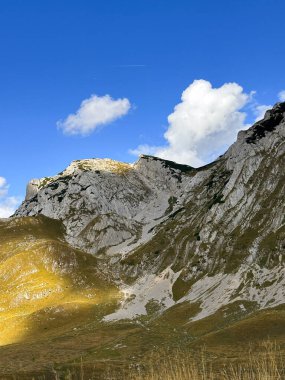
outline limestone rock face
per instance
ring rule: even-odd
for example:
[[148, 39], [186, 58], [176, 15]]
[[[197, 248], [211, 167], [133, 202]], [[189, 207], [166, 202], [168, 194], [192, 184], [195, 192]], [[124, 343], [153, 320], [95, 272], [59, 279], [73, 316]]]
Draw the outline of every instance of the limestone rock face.
[[26, 193], [25, 201], [27, 201], [32, 198], [36, 195], [39, 189], [40, 180], [38, 179], [33, 179], [27, 184]]
[[27, 193], [25, 201], [16, 213], [16, 216], [29, 216], [41, 214], [54, 219], [61, 219], [66, 226], [67, 240], [75, 246], [85, 249], [94, 254], [103, 249], [113, 247], [124, 242], [125, 248], [140, 237], [150, 235], [146, 232], [163, 219], [176, 208], [176, 199], [181, 197], [184, 184], [189, 180], [186, 174], [195, 169], [148, 156], [142, 156], [137, 163], [133, 165], [118, 162], [108, 159], [93, 159], [74, 161], [66, 170], [54, 177], [31, 181], [27, 188]]
[[156, 299], [163, 309], [184, 301], [199, 303], [201, 310], [195, 318], [202, 318], [214, 312], [224, 305], [242, 300], [250, 301], [262, 309], [285, 302], [284, 280], [285, 230], [285, 103], [277, 103], [274, 108], [266, 113], [264, 119], [254, 124], [249, 130], [240, 132], [236, 141], [225, 154], [212, 163], [198, 169], [150, 156], [143, 156], [134, 164], [121, 163], [107, 159], [92, 159], [75, 161], [63, 172], [53, 177], [32, 181], [28, 186], [26, 199], [16, 212], [15, 217], [41, 214], [62, 221], [66, 229], [66, 239], [72, 246], [80, 248], [100, 258], [103, 270], [109, 273], [131, 297], [124, 302], [120, 311], [109, 317], [108, 320], [144, 313], [146, 303]]

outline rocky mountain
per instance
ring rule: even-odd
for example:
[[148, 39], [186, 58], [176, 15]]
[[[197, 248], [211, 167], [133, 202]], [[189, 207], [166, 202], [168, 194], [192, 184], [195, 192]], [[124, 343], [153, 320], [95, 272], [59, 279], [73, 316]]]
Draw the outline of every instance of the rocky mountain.
[[134, 245], [139, 245], [152, 236], [149, 230], [168, 217], [176, 205], [177, 200], [183, 199], [184, 182], [189, 178], [183, 174], [194, 170], [192, 168], [148, 156], [142, 156], [140, 160], [134, 165], [117, 162], [109, 159], [94, 159], [75, 161], [63, 172], [54, 177], [31, 181], [28, 185], [26, 199], [15, 216], [30, 216], [42, 214], [51, 218], [61, 220], [66, 227], [66, 238], [68, 242], [81, 248], [97, 256], [103, 253], [126, 253], [132, 250]]
[[255, 302], [259, 308], [275, 306], [285, 301], [284, 255], [285, 251], [285, 173], [284, 169], [285, 103], [280, 103], [266, 113], [265, 118], [246, 131], [240, 131], [237, 140], [224, 155], [211, 164], [197, 169], [149, 156], [143, 156], [133, 165], [120, 163], [107, 159], [94, 159], [75, 161], [65, 170], [54, 177], [31, 181], [28, 185], [26, 199], [14, 216], [32, 216], [40, 214], [62, 221], [66, 229], [65, 238], [68, 243], [99, 258], [101, 269], [114, 279], [131, 300], [126, 299], [118, 312], [112, 318], [132, 317], [145, 313], [148, 302], [155, 300], [163, 309], [183, 300], [200, 303], [201, 309], [193, 319], [202, 318], [235, 300]]
[[[42, 336], [41, 327], [49, 320], [47, 330], [54, 337], [64, 336], [75, 344], [83, 333], [70, 333], [71, 329], [83, 329], [86, 338], [91, 331], [105, 331], [104, 339], [115, 332], [123, 339], [108, 348], [119, 351], [119, 344], [134, 348], [133, 334], [139, 330], [140, 351], [147, 340], [154, 339], [188, 343], [213, 338], [221, 329], [228, 328], [228, 337], [240, 321], [248, 323], [244, 331], [253, 331], [252, 326], [258, 322], [266, 335], [272, 332], [270, 322], [275, 318], [274, 327], [279, 326], [278, 337], [285, 336], [280, 318], [285, 301], [285, 103], [278, 103], [258, 122], [249, 129], [239, 133], [237, 140], [226, 153], [210, 164], [200, 168], [194, 168], [143, 154], [135, 164], [126, 164], [107, 159], [90, 159], [73, 161], [67, 169], [53, 177], [34, 179], [28, 184], [26, 198], [13, 217], [0, 223], [1, 283], [2, 301], [0, 315], [15, 326], [12, 337], [7, 338], [7, 332], [2, 331], [2, 345]], [[19, 331], [23, 331], [23, 325], [27, 329], [25, 337], [19, 338]], [[85, 324], [97, 322], [93, 330]], [[264, 323], [263, 312], [267, 313], [268, 323]]]

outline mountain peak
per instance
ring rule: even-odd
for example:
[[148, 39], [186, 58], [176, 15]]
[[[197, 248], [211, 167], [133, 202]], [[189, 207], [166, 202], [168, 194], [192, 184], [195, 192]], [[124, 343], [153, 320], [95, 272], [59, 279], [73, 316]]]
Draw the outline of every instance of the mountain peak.
[[151, 155], [141, 154], [139, 159], [137, 163], [138, 164], [142, 162], [147, 162], [145, 163], [149, 164], [152, 162], [157, 162], [165, 168], [169, 168], [173, 170], [177, 170], [181, 172], [190, 172], [196, 169], [188, 165], [182, 164], [169, 160], [164, 159], [159, 157], [153, 156]]
[[131, 164], [121, 162], [107, 158], [93, 158], [91, 159], [84, 159], [76, 160], [72, 161], [70, 165], [60, 174], [64, 174], [69, 175], [79, 171], [91, 171], [117, 173], [121, 173], [133, 169]]
[[285, 239], [284, 201], [285, 183], [284, 175], [285, 103], [279, 103], [248, 130], [239, 132], [238, 138], [226, 154], [211, 164], [198, 169], [153, 156], [142, 155], [135, 164], [127, 164], [108, 159], [92, 159], [73, 161], [66, 170], [53, 177], [33, 181], [30, 185], [30, 197], [18, 208], [15, 217], [40, 215], [61, 221], [65, 228], [65, 239], [74, 248], [78, 248], [97, 257], [100, 268], [107, 276], [117, 281], [123, 290], [130, 284], [127, 292], [133, 294], [110, 319], [118, 319], [123, 316], [130, 318], [147, 313], [147, 303], [154, 299], [162, 310], [183, 301], [198, 303], [201, 310], [195, 315], [196, 320], [212, 314], [224, 305], [241, 300], [254, 304], [256, 308], [273, 307], [283, 302], [285, 296], [283, 271]]
[[255, 123], [248, 131], [249, 132], [245, 140], [248, 144], [255, 144], [259, 140], [266, 136], [267, 133], [272, 131], [276, 129], [279, 125], [285, 121], [285, 102], [281, 102], [275, 104], [273, 108], [267, 111], [266, 111], [265, 115], [263, 119]]
[[272, 109], [267, 110], [265, 114], [265, 119], [269, 117], [271, 117], [272, 114], [284, 114], [285, 112], [285, 102], [277, 102], [272, 108]]

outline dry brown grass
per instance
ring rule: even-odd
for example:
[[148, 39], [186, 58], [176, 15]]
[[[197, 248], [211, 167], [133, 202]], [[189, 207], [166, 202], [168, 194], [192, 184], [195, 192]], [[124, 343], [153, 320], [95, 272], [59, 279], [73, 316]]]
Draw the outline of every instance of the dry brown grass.
[[204, 350], [198, 353], [188, 352], [178, 350], [170, 353], [158, 351], [140, 363], [134, 364], [129, 368], [111, 369], [98, 373], [95, 365], [93, 370], [84, 366], [84, 359], [79, 363], [78, 367], [69, 370], [65, 377], [55, 375], [55, 379], [66, 379], [70, 380], [77, 379], [83, 380], [92, 379], [117, 380], [281, 380], [285, 379], [285, 372], [284, 357], [276, 344], [271, 342], [264, 342], [258, 348], [249, 347], [248, 351], [243, 359], [239, 359], [235, 361], [224, 361], [220, 358], [214, 360], [208, 356]]
[[269, 342], [264, 342], [257, 353], [253, 348], [249, 348], [247, 359], [242, 362], [222, 364], [208, 359], [204, 351], [201, 351], [197, 357], [193, 359], [193, 353], [188, 353], [176, 351], [173, 355], [163, 356], [156, 355], [147, 363], [145, 372], [139, 371], [128, 374], [126, 379], [137, 380], [274, 380], [280, 380], [285, 379], [285, 372], [284, 359], [279, 349], [275, 343]]

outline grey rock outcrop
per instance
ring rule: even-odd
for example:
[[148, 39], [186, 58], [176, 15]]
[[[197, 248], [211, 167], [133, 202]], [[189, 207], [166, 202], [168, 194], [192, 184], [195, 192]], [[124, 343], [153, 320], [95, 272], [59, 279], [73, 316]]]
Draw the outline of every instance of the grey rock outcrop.
[[25, 201], [27, 201], [32, 198], [37, 194], [39, 190], [40, 180], [38, 179], [32, 179], [27, 185], [26, 192]]
[[103, 249], [118, 245], [125, 242], [125, 250], [136, 239], [140, 236], [145, 238], [148, 230], [158, 223], [177, 207], [174, 199], [180, 197], [184, 184], [189, 179], [184, 173], [192, 172], [192, 168], [148, 156], [142, 156], [137, 163], [133, 165], [118, 162], [108, 159], [93, 159], [74, 161], [65, 171], [54, 177], [31, 181], [28, 185], [26, 199], [20, 208], [16, 211], [16, 216], [30, 216], [38, 214], [42, 214], [51, 218], [62, 220], [66, 227], [67, 240], [74, 245], [87, 250], [92, 253], [96, 253]]

